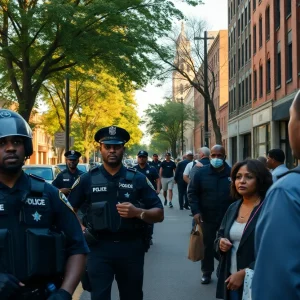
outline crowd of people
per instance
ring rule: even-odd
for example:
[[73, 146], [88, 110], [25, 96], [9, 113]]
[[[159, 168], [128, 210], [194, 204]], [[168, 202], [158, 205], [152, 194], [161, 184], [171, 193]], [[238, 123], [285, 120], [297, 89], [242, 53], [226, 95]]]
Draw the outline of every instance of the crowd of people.
[[[152, 162], [148, 162], [148, 153], [144, 149], [137, 152], [138, 164], [133, 168], [126, 168], [122, 163], [126, 144], [131, 137], [125, 129], [114, 126], [102, 128], [95, 133], [94, 139], [99, 145], [104, 164], [93, 168], [87, 173], [81, 174], [77, 168], [81, 153], [71, 150], [65, 153], [67, 169], [58, 176], [52, 185], [35, 176], [25, 174], [22, 170], [23, 163], [33, 153], [31, 129], [26, 121], [18, 114], [10, 110], [0, 109], [0, 239], [1, 244], [0, 259], [0, 298], [21, 300], [69, 300], [81, 278], [84, 289], [90, 291], [92, 300], [110, 300], [112, 281], [116, 279], [121, 300], [143, 300], [143, 288], [144, 256], [152, 243], [153, 225], [164, 220], [164, 205], [173, 210], [173, 187], [177, 183], [179, 195], [179, 210], [190, 210], [195, 224], [203, 229], [204, 257], [201, 263], [202, 276], [201, 284], [211, 283], [216, 258], [218, 260], [216, 297], [220, 299], [233, 300], [293, 300], [300, 299], [300, 258], [299, 254], [300, 202], [299, 167], [290, 170], [284, 165], [285, 155], [281, 149], [271, 149], [265, 157], [251, 158], [238, 162], [231, 168], [226, 161], [226, 153], [223, 146], [215, 145], [210, 149], [203, 147], [199, 149], [196, 158], [190, 150], [177, 166], [171, 159], [171, 153], [166, 152], [164, 161], [158, 161], [158, 154], [153, 154]], [[300, 159], [300, 90], [290, 108], [290, 119], [288, 128], [290, 144], [295, 158]], [[163, 204], [157, 195], [163, 190]]]

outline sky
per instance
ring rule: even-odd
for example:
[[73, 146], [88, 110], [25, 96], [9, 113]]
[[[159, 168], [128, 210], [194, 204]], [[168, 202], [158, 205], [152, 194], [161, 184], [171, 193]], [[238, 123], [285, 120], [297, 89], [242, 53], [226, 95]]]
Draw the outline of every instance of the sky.
[[[207, 3], [196, 7], [192, 7], [180, 0], [173, 0], [174, 4], [183, 12], [187, 19], [195, 19], [195, 18], [203, 20], [207, 22], [208, 30], [219, 30], [228, 28], [227, 19], [227, 0], [203, 0]], [[163, 103], [164, 98], [171, 95], [172, 88], [171, 80], [161, 86], [157, 87], [157, 83], [149, 84], [141, 90], [136, 91], [136, 99], [138, 106], [138, 115], [143, 119], [144, 112], [148, 107], [149, 104], [158, 104]], [[146, 143], [147, 145], [150, 141], [150, 138], [148, 136], [144, 135], [141, 143]], [[142, 131], [145, 132], [145, 127], [141, 127]]]

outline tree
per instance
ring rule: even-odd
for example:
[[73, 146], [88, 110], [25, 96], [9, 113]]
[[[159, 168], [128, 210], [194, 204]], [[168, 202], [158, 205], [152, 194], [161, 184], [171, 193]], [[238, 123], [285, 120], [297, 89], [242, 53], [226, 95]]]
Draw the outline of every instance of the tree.
[[[1, 88], [2, 96], [18, 101], [19, 113], [28, 121], [43, 82], [51, 78], [58, 72], [69, 70], [75, 66], [80, 66], [87, 70], [96, 69], [100, 70], [104, 68], [120, 79], [123, 87], [132, 82], [138, 87], [144, 84], [154, 76], [159, 66], [156, 61], [150, 58], [159, 38], [166, 35], [170, 31], [173, 18], [182, 18], [182, 15], [170, 0], [92, 0], [88, 1], [72, 0], [55, 0], [47, 1], [25, 0], [9, 0], [0, 2], [0, 56]], [[195, 5], [201, 3], [201, 0], [185, 0], [188, 4]]]
[[[208, 105], [217, 144], [222, 144], [222, 137], [216, 114], [216, 107], [217, 105], [215, 97], [216, 86], [219, 84], [219, 80], [217, 72], [215, 72], [213, 64], [208, 63], [208, 89], [206, 90], [204, 83], [204, 54], [203, 47], [199, 41], [195, 41], [195, 37], [203, 36], [205, 25], [203, 21], [191, 21], [188, 25], [187, 31], [182, 27], [179, 39], [178, 36], [178, 30], [173, 37], [169, 37], [168, 41], [160, 47], [156, 48], [156, 52], [164, 68], [164, 72], [161, 74], [160, 78], [164, 80], [171, 74], [175, 74], [178, 79], [182, 81], [181, 94], [192, 87], [196, 89], [201, 94]], [[220, 68], [223, 72], [227, 72], [227, 59]], [[186, 42], [182, 42], [182, 38], [186, 40]]]
[[152, 137], [149, 148], [150, 148], [149, 151], [151, 151], [153, 153], [161, 154], [167, 152], [170, 146], [168, 142], [169, 141], [166, 141], [164, 136], [160, 134], [154, 134]]
[[184, 104], [171, 101], [167, 100], [165, 104], [159, 104], [149, 105], [149, 108], [145, 112], [146, 118], [145, 122], [148, 128], [148, 133], [152, 135], [155, 134], [159, 134], [163, 139], [167, 141], [171, 150], [173, 157], [177, 156], [176, 142], [180, 140], [181, 130], [182, 124], [184, 129], [188, 126], [187, 121], [195, 121], [197, 117], [193, 108]]
[[[128, 145], [138, 142], [141, 138], [141, 132], [138, 127], [139, 121], [136, 110], [136, 105], [133, 92], [131, 91], [124, 92], [119, 89], [117, 79], [104, 72], [92, 77], [85, 76], [90, 79], [85, 81], [79, 80], [77, 81], [73, 80], [70, 89], [72, 97], [70, 103], [71, 134], [75, 139], [74, 148], [83, 153], [84, 158], [88, 161], [90, 152], [95, 149], [94, 134], [99, 128], [112, 125], [116, 125], [121, 126], [127, 129], [131, 135], [131, 139]], [[47, 101], [49, 109], [44, 115], [43, 120], [43, 124], [47, 124], [44, 128], [48, 133], [52, 134], [60, 130], [64, 131], [65, 109], [64, 85], [58, 80], [49, 83], [43, 87], [45, 91], [44, 97]]]

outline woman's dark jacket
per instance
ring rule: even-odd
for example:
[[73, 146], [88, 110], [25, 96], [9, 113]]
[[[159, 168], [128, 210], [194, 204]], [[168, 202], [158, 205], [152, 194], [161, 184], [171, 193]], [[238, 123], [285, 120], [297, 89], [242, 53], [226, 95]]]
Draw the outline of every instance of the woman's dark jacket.
[[[224, 281], [230, 276], [231, 256], [231, 252], [230, 250], [225, 253], [219, 249], [219, 243], [221, 238], [226, 238], [230, 241], [229, 233], [232, 225], [237, 218], [239, 209], [242, 203], [242, 199], [233, 203], [228, 209], [223, 219], [215, 241], [215, 249], [220, 256], [220, 259], [218, 271], [218, 279], [216, 297], [220, 299], [229, 299], [228, 294], [227, 285]], [[242, 269], [249, 268], [253, 269], [255, 261], [254, 245], [255, 235], [255, 229], [258, 218], [261, 210], [259, 205], [254, 208], [251, 214], [248, 223], [251, 219], [251, 221], [244, 232], [239, 245], [238, 249], [236, 253], [237, 261], [237, 269], [238, 271]], [[243, 286], [238, 290], [239, 294], [239, 299], [242, 299], [243, 287]], [[253, 219], [251, 218], [255, 214]], [[256, 210], [257, 212], [255, 215]]]

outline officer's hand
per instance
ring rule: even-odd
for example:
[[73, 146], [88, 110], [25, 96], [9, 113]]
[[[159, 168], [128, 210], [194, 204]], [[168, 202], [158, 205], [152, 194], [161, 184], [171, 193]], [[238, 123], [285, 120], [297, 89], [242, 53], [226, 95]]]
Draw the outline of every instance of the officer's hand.
[[139, 209], [132, 204], [133, 203], [127, 202], [122, 202], [124, 203], [117, 204], [116, 207], [118, 212], [121, 217], [126, 218], [133, 218], [138, 217], [140, 213], [140, 209]]
[[1, 299], [6, 299], [10, 297], [13, 294], [20, 289], [21, 286], [24, 286], [24, 284], [20, 282], [17, 278], [10, 274], [2, 273], [0, 273], [0, 293]]
[[198, 214], [194, 215], [194, 219], [197, 224], [200, 225], [203, 221], [201, 216], [198, 212]]
[[47, 300], [72, 300], [72, 295], [65, 290], [64, 289], [60, 289], [58, 290], [53, 293], [51, 293], [50, 297], [47, 298]]
[[67, 196], [67, 194], [68, 196], [71, 191], [71, 189], [69, 188], [61, 188], [60, 190], [63, 194]]

